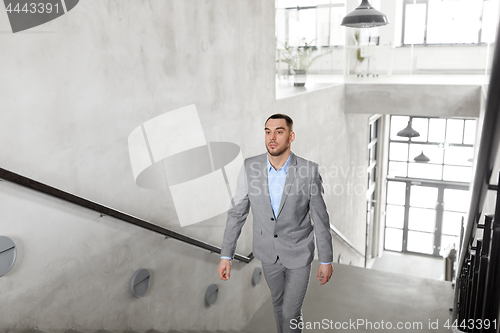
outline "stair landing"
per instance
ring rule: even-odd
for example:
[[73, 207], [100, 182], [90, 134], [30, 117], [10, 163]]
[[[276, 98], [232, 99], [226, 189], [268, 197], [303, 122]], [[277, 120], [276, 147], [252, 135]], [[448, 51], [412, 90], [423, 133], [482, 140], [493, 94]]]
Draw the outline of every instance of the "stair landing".
[[[312, 268], [311, 279], [303, 307], [304, 324], [310, 323], [310, 330], [306, 326], [303, 332], [407, 332], [450, 332], [444, 325], [448, 319], [451, 323], [451, 314], [448, 309], [452, 306], [454, 291], [450, 282], [436, 280], [339, 264], [335, 264], [332, 279], [322, 287], [316, 279], [319, 263], [315, 261]], [[275, 323], [272, 305], [270, 298], [256, 313], [244, 330], [253, 333], [275, 333]], [[400, 329], [395, 326], [399, 323], [407, 326]], [[388, 328], [388, 323], [392, 324], [392, 328]]]

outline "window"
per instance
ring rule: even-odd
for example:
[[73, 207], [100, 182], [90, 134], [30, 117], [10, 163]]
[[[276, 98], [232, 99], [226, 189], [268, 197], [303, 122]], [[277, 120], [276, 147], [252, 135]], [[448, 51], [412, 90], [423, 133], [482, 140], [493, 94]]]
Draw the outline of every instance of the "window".
[[342, 19], [345, 15], [345, 0], [276, 0], [276, 35], [278, 47], [284, 48], [285, 44], [292, 46], [298, 46], [302, 45], [304, 41], [311, 45], [320, 47], [331, 46], [340, 46], [344, 45], [344, 31], [340, 25]]
[[404, 0], [403, 13], [403, 28], [402, 41], [403, 45], [416, 44], [425, 45], [448, 44], [481, 44], [494, 42], [498, 13], [498, 8], [499, 0]]
[[458, 248], [462, 222], [470, 205], [470, 193], [467, 186], [458, 184], [425, 182], [415, 182], [405, 179], [393, 179], [387, 182], [387, 199], [385, 219], [385, 240], [384, 249], [399, 252], [409, 252], [439, 256], [441, 251], [453, 247]]
[[[385, 221], [385, 250], [417, 253], [438, 256], [442, 250], [452, 247], [458, 248], [462, 220], [469, 208], [470, 196], [468, 189], [472, 171], [473, 146], [475, 141], [476, 119], [452, 119], [399, 116], [391, 116], [389, 148], [389, 165]], [[412, 128], [421, 135], [412, 138], [400, 137], [396, 134], [405, 128], [410, 120]], [[415, 157], [423, 153], [430, 159], [424, 163], [415, 161]]]
[[[402, 177], [467, 183], [471, 181], [472, 171], [473, 145], [475, 140], [476, 119], [452, 119], [397, 116], [392, 116], [389, 147], [389, 177]], [[413, 129], [421, 135], [410, 139], [397, 136], [398, 131], [403, 130], [411, 119]], [[425, 163], [414, 161], [416, 157], [422, 153], [431, 160]]]

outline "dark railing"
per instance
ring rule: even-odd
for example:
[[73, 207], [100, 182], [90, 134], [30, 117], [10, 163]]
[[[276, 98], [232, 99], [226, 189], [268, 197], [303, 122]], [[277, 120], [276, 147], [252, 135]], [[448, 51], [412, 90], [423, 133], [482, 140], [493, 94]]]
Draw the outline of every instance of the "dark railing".
[[[63, 200], [98, 212], [103, 215], [110, 216], [135, 225], [161, 234], [204, 249], [216, 253], [221, 253], [221, 248], [199, 240], [176, 232], [138, 218], [111, 208], [47, 185], [5, 169], [0, 168], [0, 178], [23, 186]], [[360, 251], [343, 235], [332, 225], [330, 225], [332, 232], [356, 252], [364, 258], [364, 254]], [[235, 254], [233, 258], [246, 263], [250, 263], [253, 259], [253, 252], [247, 256]]]
[[[105, 215], [110, 216], [135, 225], [158, 233], [166, 236], [215, 253], [221, 253], [221, 248], [199, 240], [176, 232], [154, 224], [133, 216], [83, 198], [61, 190], [36, 181], [26, 177], [4, 169], [0, 168], [0, 178], [29, 188], [52, 196], [77, 205], [90, 209]], [[253, 261], [253, 252], [247, 256], [235, 254], [234, 259], [247, 263]]]
[[[458, 332], [499, 332], [500, 318], [500, 200], [499, 185], [489, 185], [499, 147], [500, 137], [500, 49], [499, 36], [497, 36], [486, 105], [472, 189], [471, 201], [460, 254], [458, 262], [453, 313], [453, 331]], [[496, 190], [496, 206], [494, 215], [487, 215], [482, 218], [483, 208], [488, 190]], [[483, 238], [479, 240], [476, 236], [477, 229], [483, 229]], [[485, 223], [479, 223], [483, 219]]]

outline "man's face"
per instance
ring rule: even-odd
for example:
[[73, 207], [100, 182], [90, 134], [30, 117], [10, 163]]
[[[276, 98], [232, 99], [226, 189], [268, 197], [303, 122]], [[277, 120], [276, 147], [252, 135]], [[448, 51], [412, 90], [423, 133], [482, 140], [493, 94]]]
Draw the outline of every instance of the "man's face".
[[294, 133], [290, 131], [286, 123], [286, 119], [269, 119], [265, 126], [265, 138], [266, 148], [270, 155], [274, 156], [278, 156], [282, 154], [289, 149], [291, 143], [294, 139]]

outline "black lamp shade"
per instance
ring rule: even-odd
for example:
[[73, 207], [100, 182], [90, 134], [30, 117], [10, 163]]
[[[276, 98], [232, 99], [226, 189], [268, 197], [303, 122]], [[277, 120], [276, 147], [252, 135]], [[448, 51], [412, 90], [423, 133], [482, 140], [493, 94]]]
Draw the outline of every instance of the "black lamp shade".
[[426, 163], [430, 161], [430, 158], [427, 157], [423, 152], [423, 150], [420, 155], [416, 156], [414, 159], [415, 162], [424, 163]]
[[418, 137], [420, 136], [419, 132], [415, 131], [411, 126], [411, 121], [409, 121], [407, 127], [397, 133], [397, 136], [410, 138], [413, 137]]
[[366, 0], [362, 0], [362, 4], [353, 11], [345, 16], [342, 21], [341, 25], [354, 28], [368, 28], [386, 25], [389, 24], [387, 17], [382, 13], [373, 8], [370, 3]]

